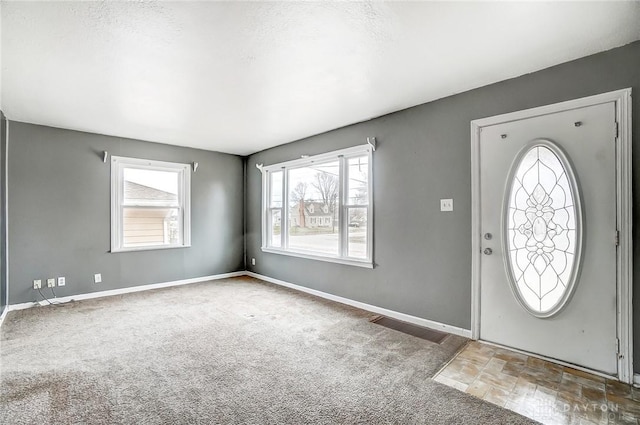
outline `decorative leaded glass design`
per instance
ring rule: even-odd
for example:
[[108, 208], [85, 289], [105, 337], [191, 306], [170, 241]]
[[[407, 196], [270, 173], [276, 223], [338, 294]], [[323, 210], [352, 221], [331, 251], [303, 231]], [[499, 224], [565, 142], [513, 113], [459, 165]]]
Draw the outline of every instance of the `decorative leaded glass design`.
[[548, 317], [558, 312], [570, 298], [580, 264], [581, 228], [581, 210], [574, 174], [561, 151], [549, 141], [540, 140], [525, 148], [514, 164], [511, 174], [511, 182], [507, 191], [505, 242], [507, 267], [511, 285], [520, 304], [532, 314], [539, 317]]

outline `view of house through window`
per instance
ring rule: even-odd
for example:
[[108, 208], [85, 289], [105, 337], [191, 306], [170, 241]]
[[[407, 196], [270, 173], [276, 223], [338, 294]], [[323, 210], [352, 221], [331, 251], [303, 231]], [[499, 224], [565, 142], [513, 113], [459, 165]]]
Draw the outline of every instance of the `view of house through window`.
[[339, 255], [338, 224], [339, 201], [338, 197], [339, 173], [339, 163], [335, 161], [322, 164], [289, 170], [289, 206], [288, 210], [289, 218], [289, 248], [302, 250], [315, 251], [336, 256]]
[[265, 174], [268, 197], [265, 212], [265, 249], [273, 248], [282, 251], [305, 253], [312, 255], [360, 260], [370, 260], [369, 242], [370, 238], [368, 225], [370, 220], [369, 192], [370, 188], [369, 174], [370, 164], [370, 153], [366, 150], [348, 155], [333, 155], [334, 158], [299, 160], [290, 165], [280, 164], [269, 167]]
[[130, 168], [124, 168], [123, 236], [123, 247], [175, 244], [179, 243], [179, 230], [178, 173]]
[[118, 157], [112, 157], [112, 251], [165, 247], [189, 246], [189, 231], [189, 165]]

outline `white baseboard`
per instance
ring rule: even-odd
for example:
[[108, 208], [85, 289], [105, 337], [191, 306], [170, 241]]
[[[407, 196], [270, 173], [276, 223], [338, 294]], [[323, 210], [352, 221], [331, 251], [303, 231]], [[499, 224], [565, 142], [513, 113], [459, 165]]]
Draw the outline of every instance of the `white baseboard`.
[[[453, 334], [471, 339], [471, 330], [457, 327], [372, 305], [298, 285], [249, 271], [238, 271], [229, 273], [151, 284], [97, 292], [57, 298], [52, 300], [59, 303], [98, 298], [170, 287], [221, 279], [244, 276], [249, 276], [326, 299], [348, 305], [378, 314], [393, 318], [420, 326]], [[8, 312], [18, 310], [47, 305], [46, 301], [7, 305], [0, 317], [0, 328]], [[633, 374], [633, 386], [640, 387], [640, 374]]]
[[457, 335], [462, 336], [467, 338], [471, 338], [471, 331], [469, 330], [426, 319], [368, 304], [342, 297], [320, 291], [270, 277], [247, 271], [245, 274], [252, 277], [313, 295], [333, 301], [348, 305], [368, 311], [420, 326]]
[[[61, 303], [112, 296], [117, 295], [144, 291], [183, 285], [213, 280], [242, 276], [246, 274], [243, 270], [236, 272], [214, 275], [200, 277], [174, 281], [143, 285], [103, 291], [75, 295], [50, 299], [57, 303]], [[4, 316], [7, 311], [12, 311], [25, 309], [37, 306], [45, 306], [49, 304], [45, 301], [39, 302], [32, 302], [9, 305], [5, 310]]]
[[4, 320], [7, 315], [7, 314], [9, 310], [9, 306], [5, 306], [5, 308], [3, 312], [0, 316], [0, 327], [1, 327]]
[[[249, 276], [323, 298], [410, 323], [420, 326], [469, 338], [471, 338], [471, 331], [469, 330], [422, 318], [349, 299], [269, 277], [248, 271], [240, 271], [230, 273], [159, 283], [124, 288], [55, 298], [51, 300], [60, 303], [105, 297], [150, 290], [220, 279], [243, 276]], [[7, 306], [0, 320], [0, 326], [8, 311], [12, 311], [48, 305], [46, 301], [15, 304]]]

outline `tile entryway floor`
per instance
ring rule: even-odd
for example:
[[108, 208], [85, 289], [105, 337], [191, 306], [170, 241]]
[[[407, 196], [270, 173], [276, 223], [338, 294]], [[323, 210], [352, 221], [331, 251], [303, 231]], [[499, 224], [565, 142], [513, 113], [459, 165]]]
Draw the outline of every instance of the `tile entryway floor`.
[[472, 341], [463, 348], [452, 361], [436, 374], [434, 380], [514, 411], [545, 424], [568, 424], [572, 425], [595, 424], [629, 424], [640, 425], [640, 389], [631, 386], [525, 355], [476, 341]]

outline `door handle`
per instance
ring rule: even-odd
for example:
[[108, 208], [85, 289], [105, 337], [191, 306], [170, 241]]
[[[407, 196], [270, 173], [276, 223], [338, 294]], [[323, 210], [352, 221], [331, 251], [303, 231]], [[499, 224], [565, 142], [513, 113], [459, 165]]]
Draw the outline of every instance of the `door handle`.
[[483, 252], [484, 252], [485, 255], [491, 255], [493, 252], [491, 248], [485, 248]]

